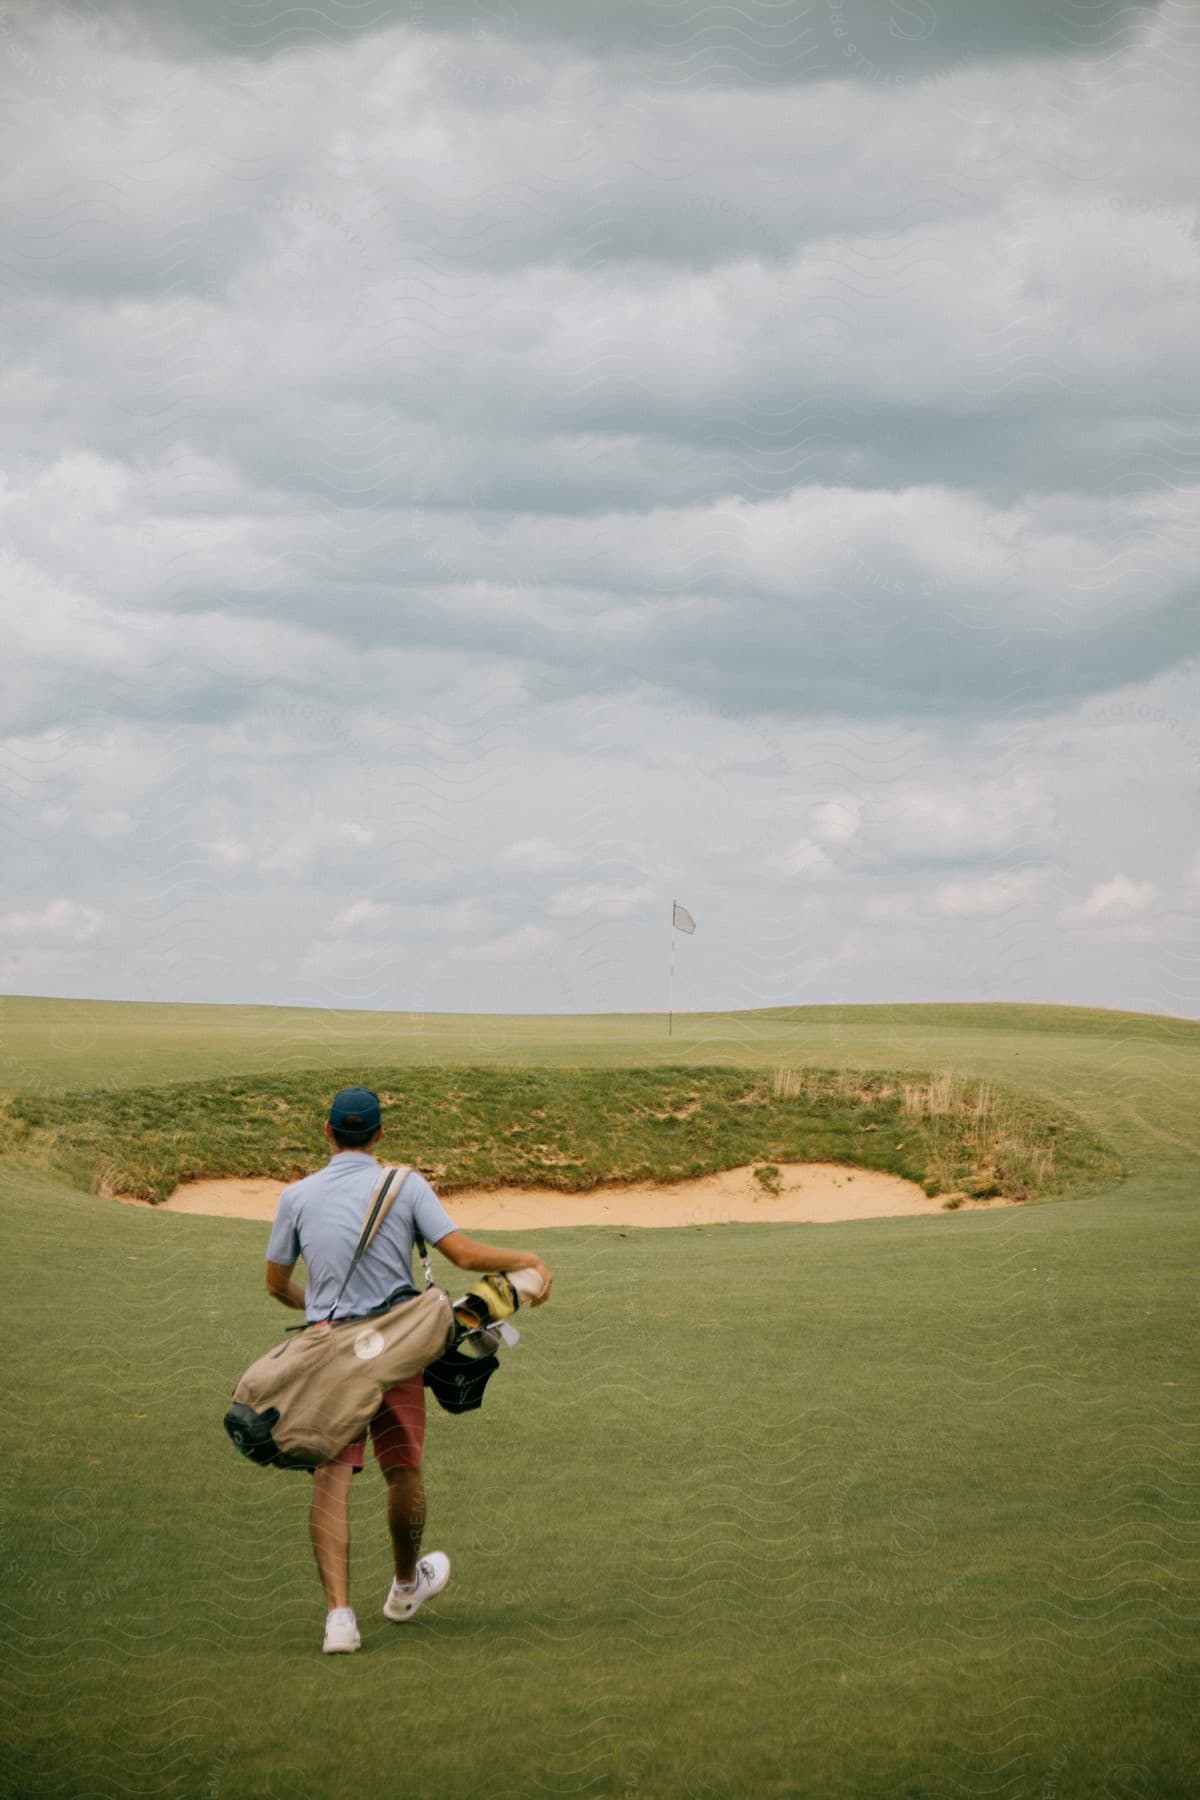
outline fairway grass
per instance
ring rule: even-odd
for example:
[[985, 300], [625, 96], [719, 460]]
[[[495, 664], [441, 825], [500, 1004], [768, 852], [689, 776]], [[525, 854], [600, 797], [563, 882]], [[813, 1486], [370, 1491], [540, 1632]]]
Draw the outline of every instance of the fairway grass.
[[[409, 1627], [389, 1627], [378, 1613], [388, 1578], [380, 1480], [370, 1466], [352, 1494], [353, 1586], [365, 1643], [357, 1657], [321, 1658], [321, 1603], [306, 1538], [307, 1478], [251, 1468], [230, 1449], [219, 1420], [235, 1378], [287, 1323], [262, 1292], [263, 1227], [119, 1207], [47, 1172], [1, 1163], [9, 1454], [0, 1477], [5, 1792], [68, 1796], [550, 1795], [1176, 1796], [1197, 1791], [1198, 1401], [1194, 1336], [1200, 1028], [1073, 1013], [1057, 1025], [986, 1009], [836, 1009], [836, 1019], [752, 1016], [704, 1038], [721, 1056], [674, 1047], [676, 1066], [803, 1067], [956, 1072], [1068, 1110], [1119, 1157], [1128, 1175], [1051, 1204], [839, 1226], [725, 1226], [631, 1233], [600, 1227], [546, 1235], [556, 1286], [472, 1418], [430, 1417], [428, 1546], [451, 1553], [452, 1585]], [[143, 1064], [131, 1034], [104, 1074], [109, 1091], [234, 1073], [292, 1076], [352, 1060], [315, 1017], [292, 1062], [242, 1061], [254, 1033], [232, 1031], [224, 1067]], [[21, 1029], [44, 1058], [8, 1095], [102, 1087], [83, 1050], [26, 1016]], [[592, 1049], [645, 1070], [647, 1025]], [[475, 1066], [526, 1061], [496, 1025]], [[397, 1052], [384, 1062], [368, 1018], [362, 1063], [421, 1067]]]

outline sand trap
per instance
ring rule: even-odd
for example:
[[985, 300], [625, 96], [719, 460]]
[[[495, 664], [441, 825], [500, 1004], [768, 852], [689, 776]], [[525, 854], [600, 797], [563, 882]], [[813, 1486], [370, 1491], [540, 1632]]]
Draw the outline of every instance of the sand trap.
[[[675, 1183], [607, 1184], [585, 1193], [565, 1193], [549, 1188], [504, 1187], [462, 1190], [446, 1196], [445, 1204], [455, 1223], [468, 1232], [537, 1230], [576, 1225], [664, 1227], [737, 1222], [832, 1222], [923, 1214], [949, 1216], [940, 1197], [930, 1200], [917, 1185], [892, 1175], [832, 1164], [802, 1163], [780, 1166], [778, 1195], [768, 1193], [748, 1166]], [[225, 1178], [186, 1183], [157, 1209], [271, 1222], [282, 1186], [273, 1179]], [[962, 1208], [1005, 1203], [963, 1201]]]

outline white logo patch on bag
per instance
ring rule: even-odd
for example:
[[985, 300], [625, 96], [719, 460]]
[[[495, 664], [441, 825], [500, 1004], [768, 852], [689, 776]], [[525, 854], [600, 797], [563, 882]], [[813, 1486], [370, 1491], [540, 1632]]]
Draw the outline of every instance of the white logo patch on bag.
[[384, 1349], [384, 1339], [378, 1331], [371, 1327], [357, 1333], [353, 1345], [355, 1355], [362, 1360], [370, 1360], [378, 1356]]

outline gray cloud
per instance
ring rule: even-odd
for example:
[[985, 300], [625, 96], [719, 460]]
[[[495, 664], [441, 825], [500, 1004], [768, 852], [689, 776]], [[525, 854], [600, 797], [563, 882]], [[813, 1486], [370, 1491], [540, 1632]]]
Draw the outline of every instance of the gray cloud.
[[1001, 8], [981, 0], [815, 0], [815, 4], [752, 0], [728, 10], [608, 0], [471, 0], [373, 0], [369, 7], [327, 0], [318, 8], [236, 3], [214, 9], [200, 0], [130, 0], [123, 6], [77, 0], [63, 17], [63, 33], [83, 37], [118, 19], [176, 55], [213, 53], [268, 59], [303, 48], [326, 48], [405, 26], [447, 39], [444, 56], [465, 83], [476, 70], [479, 55], [509, 42], [544, 56], [567, 49], [589, 56], [630, 58], [645, 78], [666, 85], [714, 83], [790, 84], [838, 79], [897, 84], [964, 62], [1004, 57], [1114, 55], [1158, 9], [1158, 0], [1121, 0], [1082, 9], [1035, 0], [1011, 0]]
[[1195, 50], [1166, 9], [833, 4], [722, 14], [479, 3], [465, 8], [70, 7], [5, 15], [0, 193], [6, 345], [0, 449], [0, 576], [10, 623], [0, 793], [11, 889], [0, 912], [0, 980], [8, 989], [502, 1010], [656, 1006], [664, 1001], [662, 924], [674, 895], [701, 920], [680, 967], [679, 1005], [954, 997], [1086, 999], [1194, 1012], [1195, 839], [1180, 825], [1195, 803], [1197, 288]]
[[[521, 515], [475, 531], [461, 512], [335, 510], [308, 520], [295, 509], [257, 519], [222, 511], [223, 472], [192, 464], [192, 498], [180, 513], [162, 482], [160, 508], [147, 507], [140, 483], [121, 466], [83, 454], [59, 460], [9, 507], [26, 555], [12, 577], [40, 584], [41, 604], [19, 624], [13, 653], [31, 660], [26, 705], [36, 706], [47, 644], [64, 641], [53, 680], [106, 678], [121, 706], [171, 711], [208, 692], [251, 707], [265, 682], [319, 685], [369, 643], [376, 659], [366, 685], [377, 693], [393, 678], [385, 653], [438, 652], [522, 668], [533, 692], [586, 693], [648, 685], [744, 713], [842, 714], [874, 706], [891, 712], [992, 714], [1115, 688], [1160, 673], [1197, 649], [1200, 626], [1193, 576], [1194, 508], [1188, 492], [1103, 501], [1051, 494], [1005, 510], [948, 489], [873, 490], [803, 486], [781, 501], [712, 500], [707, 506], [605, 518]], [[73, 507], [74, 532], [65, 539], [57, 526], [64, 503]]]

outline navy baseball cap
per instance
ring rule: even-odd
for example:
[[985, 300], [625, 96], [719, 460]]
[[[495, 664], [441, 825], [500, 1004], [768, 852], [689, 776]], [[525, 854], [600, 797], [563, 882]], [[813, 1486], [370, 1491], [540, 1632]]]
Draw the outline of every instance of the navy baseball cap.
[[360, 1085], [341, 1090], [335, 1095], [330, 1105], [329, 1124], [338, 1135], [351, 1139], [364, 1141], [381, 1128], [381, 1108], [378, 1095]]

